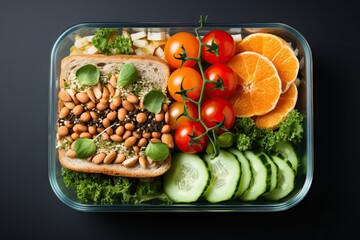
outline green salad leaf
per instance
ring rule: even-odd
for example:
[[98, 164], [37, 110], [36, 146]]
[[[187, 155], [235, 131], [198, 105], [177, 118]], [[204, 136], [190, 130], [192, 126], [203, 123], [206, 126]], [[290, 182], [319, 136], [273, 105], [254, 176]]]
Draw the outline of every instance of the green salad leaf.
[[97, 84], [99, 80], [100, 76], [100, 72], [97, 67], [91, 64], [86, 64], [78, 69], [76, 72], [76, 77], [79, 82], [83, 85], [88, 85], [92, 86]]
[[155, 114], [159, 113], [161, 111], [163, 102], [164, 100], [164, 94], [159, 90], [151, 90], [151, 91], [147, 93], [144, 97], [143, 103], [145, 108], [151, 112]]

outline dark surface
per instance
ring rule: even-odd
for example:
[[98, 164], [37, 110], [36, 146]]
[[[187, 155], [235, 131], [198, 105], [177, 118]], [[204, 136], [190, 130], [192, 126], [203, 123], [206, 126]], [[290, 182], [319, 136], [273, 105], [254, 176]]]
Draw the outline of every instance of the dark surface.
[[[228, 236], [251, 239], [259, 237], [283, 239], [324, 239], [330, 237], [350, 239], [360, 225], [358, 218], [360, 213], [358, 199], [360, 183], [358, 175], [360, 165], [357, 145], [359, 141], [358, 93], [360, 83], [358, 26], [353, 22], [359, 18], [354, 1], [336, 1], [336, 5], [328, 1], [216, 1], [204, 4], [193, 1], [96, 1], [11, 1], [0, 3], [0, 45], [1, 115], [0, 122], [2, 138], [1, 150], [0, 199], [0, 233], [8, 239], [109, 239], [114, 237], [122, 239], [140, 239], [173, 237], [191, 239], [218, 238]], [[54, 194], [48, 180], [47, 148], [49, 65], [51, 48], [62, 31], [73, 25], [84, 22], [130, 21], [145, 22], [196, 22], [200, 14], [208, 14], [210, 22], [228, 23], [267, 22], [282, 22], [294, 27], [306, 38], [312, 50], [314, 70], [315, 167], [313, 183], [305, 199], [292, 209], [283, 212], [269, 213], [88, 213], [78, 212], [64, 205]]]

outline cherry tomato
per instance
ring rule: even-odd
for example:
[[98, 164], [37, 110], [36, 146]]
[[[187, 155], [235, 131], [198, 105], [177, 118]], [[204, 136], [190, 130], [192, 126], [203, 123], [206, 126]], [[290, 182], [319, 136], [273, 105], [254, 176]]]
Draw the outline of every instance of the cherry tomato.
[[207, 51], [210, 49], [207, 47], [203, 47], [202, 50], [202, 56], [204, 60], [212, 64], [221, 63], [227, 63], [235, 54], [236, 46], [233, 38], [230, 34], [225, 31], [221, 30], [213, 30], [209, 32], [203, 37], [202, 42], [207, 45], [212, 45], [213, 43], [217, 45], [218, 47], [218, 55], [217, 57], [215, 53]]
[[182, 85], [184, 90], [188, 90], [192, 89], [192, 90], [186, 93], [188, 97], [196, 101], [199, 99], [201, 93], [202, 83], [203, 81], [201, 76], [199, 72], [198, 72], [192, 68], [188, 67], [182, 67], [180, 68], [175, 70], [170, 76], [168, 80], [168, 87], [169, 93], [176, 101], [183, 102], [183, 98], [180, 94], [176, 94], [176, 92], [180, 92], [181, 88], [180, 89], [182, 83]]
[[207, 83], [205, 85], [205, 94], [208, 96], [215, 97], [219, 97], [226, 98], [232, 95], [235, 91], [237, 87], [237, 77], [233, 70], [228, 66], [224, 64], [215, 64], [207, 68], [204, 74], [205, 74], [206, 79], [207, 79], [215, 83], [220, 82], [221, 82], [220, 77], [223, 81], [222, 88], [215, 88], [217, 84]]
[[[175, 68], [180, 68], [183, 60], [175, 58], [180, 58], [183, 53], [182, 47], [186, 50], [186, 57], [190, 58], [197, 58], [199, 51], [199, 41], [195, 36], [190, 33], [186, 32], [180, 32], [173, 35], [168, 39], [164, 48], [165, 58], [170, 65]], [[183, 67], [191, 67], [195, 65], [196, 61], [192, 60], [184, 61]]]
[[191, 140], [190, 136], [199, 136], [207, 131], [205, 129], [203, 126], [200, 122], [196, 122], [188, 120], [179, 126], [175, 133], [174, 137], [176, 146], [182, 151], [186, 153], [198, 153], [204, 150], [205, 149], [208, 142], [208, 136], [206, 135], [197, 140], [197, 144], [193, 143], [192, 145], [190, 141]]
[[[207, 127], [211, 127], [215, 126], [221, 122], [225, 119], [224, 126], [227, 130], [230, 130], [233, 126], [235, 121], [235, 117], [234, 108], [230, 102], [224, 99], [220, 98], [212, 98], [204, 102], [201, 108], [201, 117], [203, 121], [206, 125]], [[221, 128], [220, 133], [224, 132]]]
[[[180, 116], [184, 111], [184, 103], [175, 101], [177, 102], [174, 102], [170, 105], [168, 110], [169, 114], [169, 126], [170, 124], [172, 130], [174, 130], [178, 128], [181, 124], [188, 120], [188, 118], [182, 115], [179, 119], [178, 116]], [[186, 102], [187, 113], [188, 113], [190, 117], [194, 118], [198, 118], [198, 112], [197, 107], [194, 103], [188, 102]]]

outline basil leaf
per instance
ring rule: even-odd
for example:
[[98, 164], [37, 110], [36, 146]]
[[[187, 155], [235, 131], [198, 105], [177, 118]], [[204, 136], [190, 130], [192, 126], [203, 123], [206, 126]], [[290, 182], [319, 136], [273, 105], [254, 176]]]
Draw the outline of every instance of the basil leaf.
[[145, 154], [154, 161], [162, 161], [166, 159], [169, 155], [170, 153], [168, 145], [162, 142], [150, 142], [147, 146], [145, 150]]
[[94, 155], [96, 151], [96, 145], [93, 139], [84, 138], [80, 138], [76, 140], [74, 146], [74, 150], [76, 154], [77, 157], [80, 158], [84, 159], [90, 157]]
[[136, 81], [138, 77], [138, 73], [136, 68], [134, 64], [130, 63], [127, 63], [122, 66], [120, 71], [119, 74], [117, 84], [118, 87], [124, 87], [135, 82]]
[[86, 85], [95, 85], [98, 83], [100, 76], [100, 72], [97, 67], [91, 64], [86, 64], [78, 69], [76, 72], [76, 77], [81, 84]]
[[144, 97], [143, 102], [144, 107], [151, 112], [155, 114], [159, 113], [161, 111], [163, 102], [164, 100], [164, 94], [159, 90], [151, 90], [151, 91], [147, 93]]

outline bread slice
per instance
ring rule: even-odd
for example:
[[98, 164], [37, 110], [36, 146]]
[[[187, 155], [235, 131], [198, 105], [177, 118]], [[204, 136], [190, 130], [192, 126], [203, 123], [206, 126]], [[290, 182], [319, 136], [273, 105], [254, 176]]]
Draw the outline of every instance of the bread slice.
[[[140, 99], [147, 92], [155, 88], [160, 89], [166, 96], [167, 82], [170, 72], [168, 64], [160, 58], [151, 56], [125, 55], [115, 55], [109, 56], [98, 54], [92, 55], [72, 55], [64, 58], [61, 63], [61, 69], [59, 81], [60, 90], [68, 89], [75, 90], [71, 86], [71, 82], [76, 82], [76, 70], [86, 64], [91, 64], [97, 67], [103, 76], [110, 76], [118, 73], [124, 63], [133, 63], [138, 71], [139, 78], [142, 82], [142, 87], [143, 91], [137, 93]], [[70, 126], [66, 136], [58, 134], [58, 155], [60, 164], [64, 167], [75, 171], [93, 173], [100, 173], [115, 176], [142, 178], [155, 177], [163, 174], [171, 167], [171, 155], [166, 159], [160, 162], [153, 162], [151, 159], [144, 163], [145, 156], [142, 163], [139, 161], [135, 164], [128, 166], [124, 164], [128, 159], [132, 158], [134, 153], [119, 163], [97, 163], [90, 160], [92, 159], [81, 159], [74, 156], [70, 156], [67, 151], [71, 150], [70, 144], [64, 147], [63, 141], [74, 142], [70, 134], [74, 133]], [[61, 108], [68, 105], [59, 98], [59, 115]], [[117, 148], [117, 154], [123, 154], [122, 150], [124, 146]], [[86, 89], [76, 89], [76, 93], [81, 92], [86, 92]], [[108, 139], [107, 141], [117, 144], [122, 144]], [[109, 84], [103, 82], [103, 89]], [[82, 122], [81, 124], [88, 127], [86, 122]], [[104, 152], [98, 149], [96, 154]], [[99, 99], [97, 99], [95, 104], [99, 103]], [[135, 152], [135, 156], [141, 155]], [[113, 112], [118, 110], [111, 109]], [[125, 97], [122, 95], [123, 101]]]

